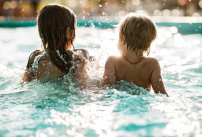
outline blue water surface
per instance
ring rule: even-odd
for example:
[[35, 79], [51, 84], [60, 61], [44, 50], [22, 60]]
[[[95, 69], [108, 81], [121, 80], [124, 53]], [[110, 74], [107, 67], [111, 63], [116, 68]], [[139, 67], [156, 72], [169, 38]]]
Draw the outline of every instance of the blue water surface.
[[[186, 35], [182, 35], [177, 32], [176, 28], [168, 27], [158, 29], [158, 39], [153, 43], [150, 56], [159, 60], [162, 70], [162, 75], [166, 89], [170, 97], [166, 97], [160, 94], [149, 93], [142, 88], [138, 87], [133, 84], [122, 81], [113, 87], [106, 89], [101, 88], [97, 85], [102, 77], [104, 63], [109, 55], [119, 55], [116, 45], [118, 38], [118, 31], [114, 29], [85, 28], [81, 27], [77, 28], [77, 37], [74, 45], [78, 48], [85, 48], [99, 60], [92, 64], [88, 64], [88, 71], [91, 78], [89, 82], [89, 88], [82, 91], [78, 89], [74, 82], [68, 79], [68, 75], [63, 80], [44, 82], [35, 80], [25, 85], [20, 84], [22, 75], [24, 71], [29, 56], [32, 51], [39, 48], [41, 43], [37, 33], [37, 27], [29, 27], [27, 28], [0, 28], [0, 126], [0, 136], [5, 137], [16, 136], [59, 137], [69, 136], [80, 137], [98, 137], [107, 136], [111, 137], [122, 136], [126, 137], [145, 136], [198, 136], [202, 135], [202, 43], [202, 34]], [[100, 70], [95, 70], [98, 63], [101, 67]]]

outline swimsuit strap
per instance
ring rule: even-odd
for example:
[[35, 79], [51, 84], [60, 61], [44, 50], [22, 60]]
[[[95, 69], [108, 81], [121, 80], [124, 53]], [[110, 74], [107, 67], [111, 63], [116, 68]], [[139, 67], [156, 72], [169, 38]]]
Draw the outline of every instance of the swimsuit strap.
[[137, 64], [144, 58], [142, 57], [136, 62], [132, 62], [128, 60], [124, 55], [123, 58], [131, 64]]

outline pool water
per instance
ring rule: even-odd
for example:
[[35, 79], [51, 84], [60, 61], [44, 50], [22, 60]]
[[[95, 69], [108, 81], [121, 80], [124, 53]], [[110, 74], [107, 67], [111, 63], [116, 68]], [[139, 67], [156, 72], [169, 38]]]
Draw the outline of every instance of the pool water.
[[[88, 89], [80, 91], [72, 81], [62, 80], [46, 82], [34, 81], [24, 85], [20, 85], [22, 75], [24, 71], [30, 53], [36, 49], [40, 48], [40, 40], [38, 36], [36, 27], [28, 28], [0, 28], [0, 136], [13, 136], [62, 137], [66, 136], [83, 137], [109, 136], [110, 137], [122, 136], [126, 137], [145, 136], [202, 136], [202, 39], [202, 34], [184, 35], [177, 33], [177, 29], [172, 27], [163, 27], [158, 29], [158, 39], [153, 43], [150, 56], [157, 58], [159, 60], [162, 70], [162, 75], [166, 89], [170, 97], [168, 98], [161, 94], [157, 95], [152, 92], [148, 93], [143, 89], [137, 87], [131, 83], [121, 82], [115, 88], [103, 89], [97, 86], [93, 81], [99, 81], [102, 77], [104, 63], [108, 56], [113, 55], [118, 55], [118, 51], [116, 45], [118, 37], [118, 33], [116, 29], [101, 29], [92, 27], [88, 28], [81, 27], [77, 28], [77, 37], [74, 45], [78, 48], [85, 48], [94, 56], [99, 60], [95, 64], [89, 64], [88, 71], [92, 82]], [[101, 69], [98, 71], [94, 70], [99, 62]], [[68, 79], [67, 75], [64, 79]]]

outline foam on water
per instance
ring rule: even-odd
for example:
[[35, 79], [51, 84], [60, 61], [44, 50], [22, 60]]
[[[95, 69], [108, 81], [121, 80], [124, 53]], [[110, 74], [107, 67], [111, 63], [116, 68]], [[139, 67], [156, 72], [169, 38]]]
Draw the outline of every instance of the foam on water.
[[[32, 28], [0, 29], [0, 99], [0, 136], [36, 136], [40, 137], [47, 136], [111, 136], [187, 136], [196, 136], [202, 134], [202, 46], [201, 48], [202, 35], [182, 35], [172, 31], [174, 28], [160, 28], [158, 38], [152, 46], [152, 50], [151, 55], [159, 60], [161, 65], [163, 78], [166, 89], [170, 97], [168, 98], [161, 94], [155, 95], [153, 92], [149, 93], [143, 89], [127, 82], [121, 81], [109, 88], [103, 88], [99, 87], [99, 81], [102, 79], [104, 62], [109, 55], [119, 55], [116, 46], [118, 35], [117, 30], [113, 29], [81, 28], [77, 28], [77, 38], [75, 42], [76, 48], [85, 48], [89, 50], [90, 54], [96, 57], [98, 61], [87, 66], [87, 70], [91, 78], [89, 81], [89, 88], [82, 91], [80, 91], [75, 82], [71, 79], [71, 76], [65, 76], [63, 80], [44, 82], [35, 80], [24, 85], [20, 84], [22, 75], [24, 71], [29, 55], [32, 51], [40, 47], [40, 40], [37, 34], [37, 29], [33, 26]], [[98, 70], [97, 63], [101, 66]]]

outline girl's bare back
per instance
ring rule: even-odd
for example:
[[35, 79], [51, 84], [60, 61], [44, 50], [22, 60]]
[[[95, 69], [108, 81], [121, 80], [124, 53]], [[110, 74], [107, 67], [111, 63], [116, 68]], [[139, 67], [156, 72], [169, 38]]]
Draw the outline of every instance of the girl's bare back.
[[28, 81], [28, 82], [35, 78], [40, 79], [52, 79], [61, 78], [65, 75], [64, 74], [50, 59], [49, 55], [46, 53], [41, 53], [40, 51], [36, 51], [34, 52], [33, 52], [28, 61], [28, 63], [25, 74], [24, 74], [22, 79], [24, 82]]

